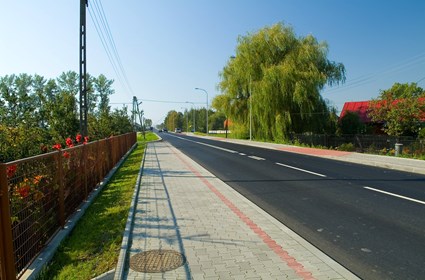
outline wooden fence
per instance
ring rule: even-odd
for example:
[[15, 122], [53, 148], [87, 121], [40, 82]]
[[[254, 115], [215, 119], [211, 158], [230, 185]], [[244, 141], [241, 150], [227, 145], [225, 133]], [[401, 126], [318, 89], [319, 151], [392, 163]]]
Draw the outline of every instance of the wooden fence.
[[137, 141], [135, 132], [118, 136], [28, 158], [6, 163], [0, 163], [0, 280], [20, 278], [26, 269], [55, 234], [64, 226], [66, 221], [123, 156]]

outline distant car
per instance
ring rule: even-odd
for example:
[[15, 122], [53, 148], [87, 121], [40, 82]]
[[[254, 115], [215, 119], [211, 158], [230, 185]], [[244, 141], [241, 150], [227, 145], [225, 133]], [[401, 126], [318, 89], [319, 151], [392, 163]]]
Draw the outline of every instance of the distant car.
[[175, 128], [175, 133], [181, 133], [182, 132], [180, 128]]
[[167, 132], [169, 131], [165, 128], [164, 127], [163, 132]]
[[163, 129], [159, 129], [158, 132], [161, 133], [163, 132]]

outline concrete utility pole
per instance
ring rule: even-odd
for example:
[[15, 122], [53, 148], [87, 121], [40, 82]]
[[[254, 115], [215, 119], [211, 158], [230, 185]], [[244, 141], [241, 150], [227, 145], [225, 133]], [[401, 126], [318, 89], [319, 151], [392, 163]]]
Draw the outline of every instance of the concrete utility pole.
[[133, 96], [133, 100], [132, 113], [132, 122], [134, 131], [137, 131], [136, 126], [136, 121], [137, 115], [136, 117], [137, 111], [137, 97], [135, 96]]
[[87, 72], [86, 49], [86, 6], [88, 6], [88, 0], [80, 0], [80, 46], [79, 51], [80, 51], [79, 83], [80, 97], [79, 101], [80, 105], [80, 134], [84, 137], [88, 135], [87, 114], [88, 109], [87, 106], [87, 85], [86, 76]]

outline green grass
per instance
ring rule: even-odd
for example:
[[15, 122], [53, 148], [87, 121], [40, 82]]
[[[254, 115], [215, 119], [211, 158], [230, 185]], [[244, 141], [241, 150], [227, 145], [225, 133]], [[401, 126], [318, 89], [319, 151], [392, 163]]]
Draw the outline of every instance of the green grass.
[[143, 141], [148, 142], [153, 141], [158, 139], [157, 135], [153, 133], [149, 132], [146, 132], [145, 137], [140, 133], [138, 133], [138, 141], [142, 141], [143, 143]]
[[64, 240], [53, 258], [53, 261], [43, 270], [38, 279], [90, 279], [103, 273], [115, 268], [118, 258], [124, 230], [133, 192], [143, 155], [146, 142], [157, 139], [156, 135], [152, 133], [146, 133], [146, 140], [144, 140], [142, 135], [138, 133], [138, 139], [139, 145], [131, 154], [115, 174], [83, 216], [74, 229], [70, 236]]

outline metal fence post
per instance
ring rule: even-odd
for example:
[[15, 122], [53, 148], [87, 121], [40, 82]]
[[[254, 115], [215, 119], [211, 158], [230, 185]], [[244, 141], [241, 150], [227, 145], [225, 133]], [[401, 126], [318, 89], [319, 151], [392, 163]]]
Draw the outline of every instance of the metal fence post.
[[64, 228], [65, 224], [65, 211], [64, 190], [64, 182], [62, 158], [62, 154], [60, 150], [56, 153], [57, 165], [57, 169], [58, 167], [57, 173], [58, 179], [57, 177], [58, 188], [59, 186], [58, 193], [59, 214], [59, 222], [62, 228]]
[[88, 175], [87, 168], [88, 164], [87, 162], [87, 158], [86, 145], [83, 145], [82, 150], [82, 177], [83, 181], [82, 183], [84, 188], [85, 198], [86, 200], [88, 196], [87, 176]]
[[1, 275], [1, 279], [16, 279], [16, 273], [14, 253], [13, 245], [12, 228], [11, 220], [10, 215], [10, 207], [8, 185], [7, 173], [6, 164], [1, 163], [0, 166], [0, 253]]
[[101, 170], [100, 150], [100, 148], [99, 140], [98, 140], [92, 145], [95, 145], [95, 168], [96, 178], [96, 182], [100, 182], [102, 181]]

